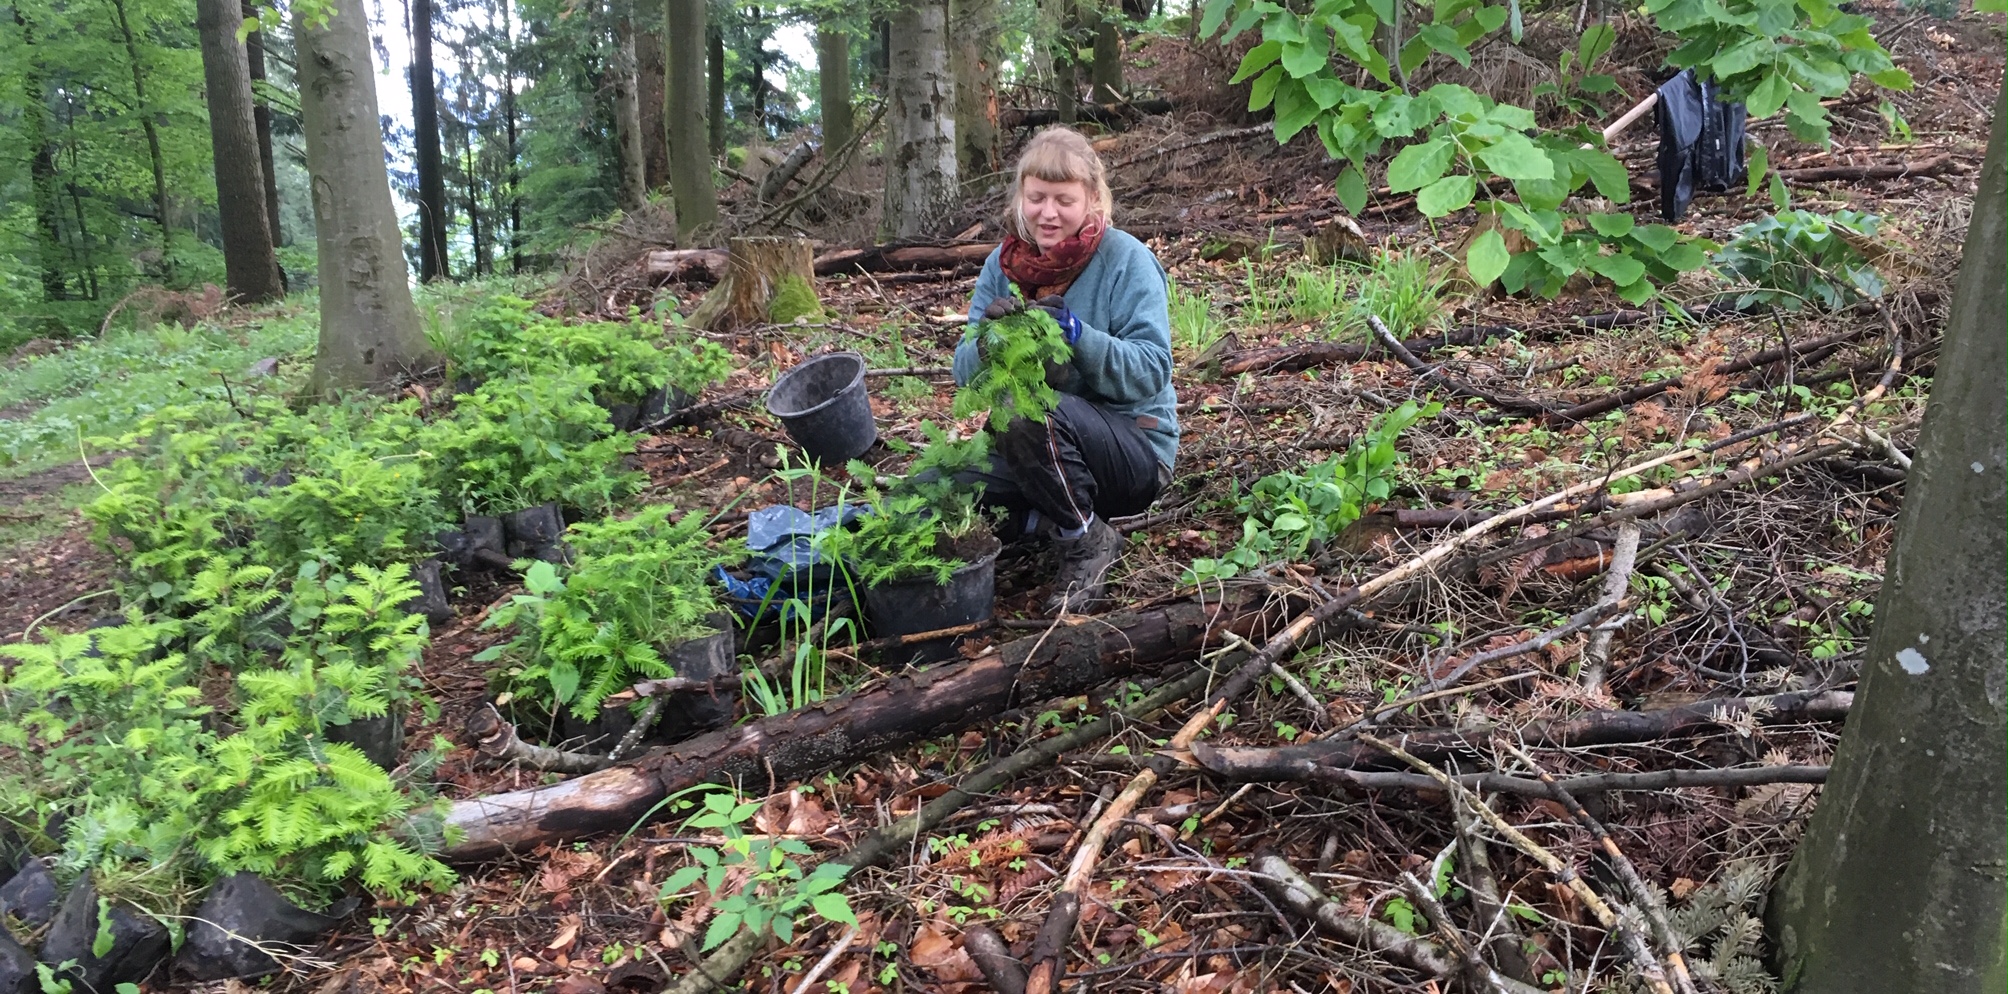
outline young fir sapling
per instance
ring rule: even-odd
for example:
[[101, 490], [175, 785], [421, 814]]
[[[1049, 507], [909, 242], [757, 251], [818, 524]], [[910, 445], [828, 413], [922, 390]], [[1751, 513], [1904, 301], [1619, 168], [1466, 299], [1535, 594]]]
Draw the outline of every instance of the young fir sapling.
[[1049, 370], [1070, 363], [1073, 351], [1056, 321], [1041, 308], [1031, 306], [1000, 318], [985, 320], [972, 329], [982, 361], [979, 370], [957, 391], [951, 411], [958, 419], [986, 413], [986, 425], [993, 431], [1002, 431], [1016, 416], [1042, 422], [1059, 400], [1059, 392], [1049, 384]]

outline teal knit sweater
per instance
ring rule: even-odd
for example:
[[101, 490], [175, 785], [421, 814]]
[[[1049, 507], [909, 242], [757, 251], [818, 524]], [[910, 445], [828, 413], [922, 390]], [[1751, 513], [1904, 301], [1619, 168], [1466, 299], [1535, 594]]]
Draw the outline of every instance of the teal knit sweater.
[[[1179, 434], [1176, 416], [1177, 397], [1173, 387], [1166, 272], [1152, 252], [1133, 235], [1111, 228], [1105, 232], [1097, 251], [1064, 296], [1069, 310], [1079, 319], [1083, 331], [1073, 347], [1073, 365], [1080, 375], [1082, 398], [1130, 417], [1154, 417], [1158, 427], [1143, 431], [1167, 469], [1174, 464]], [[969, 316], [970, 326], [976, 325], [991, 300], [1011, 294], [1010, 282], [1002, 271], [997, 250], [986, 261], [974, 289]], [[957, 345], [953, 366], [956, 383], [965, 384], [980, 368], [973, 338], [966, 337]]]

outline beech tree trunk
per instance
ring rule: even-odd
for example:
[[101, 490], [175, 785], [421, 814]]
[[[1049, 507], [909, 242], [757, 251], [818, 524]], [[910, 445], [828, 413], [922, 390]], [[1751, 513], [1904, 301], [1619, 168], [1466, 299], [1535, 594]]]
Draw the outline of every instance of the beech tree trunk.
[[834, 156], [851, 140], [855, 127], [853, 112], [849, 35], [835, 24], [827, 23], [818, 26], [816, 36], [819, 95], [825, 155]]
[[717, 207], [703, 110], [706, 96], [704, 51], [706, 0], [667, 0], [667, 113], [670, 183], [675, 205], [679, 237], [687, 237], [694, 229], [717, 220]]
[[361, 0], [321, 0], [330, 17], [318, 28], [305, 21], [303, 4], [294, 5], [293, 26], [298, 61], [300, 102], [316, 222], [317, 268], [320, 287], [320, 333], [310, 394], [320, 397], [383, 384], [410, 373], [432, 360], [411, 296], [406, 265], [382, 151], [382, 133], [371, 64], [368, 25]]
[[236, 34], [243, 20], [239, 0], [197, 0], [197, 23], [213, 149], [213, 160], [228, 290], [233, 297], [255, 304], [284, 296], [267, 214], [265, 177], [260, 161], [256, 123], [254, 117], [248, 57]]
[[614, 54], [608, 65], [614, 113], [619, 175], [618, 196], [621, 208], [633, 212], [644, 203], [646, 188], [644, 141], [638, 93], [638, 62], [632, 18], [617, 6], [613, 19], [615, 39]]
[[[412, 50], [409, 78], [414, 124], [414, 159], [417, 176], [417, 208], [420, 250], [420, 278], [423, 283], [449, 277], [445, 184], [433, 52], [433, 0], [410, 0], [410, 35]], [[376, 102], [371, 88], [371, 103]]]
[[[47, 93], [36, 59], [31, 55], [23, 60], [23, 134], [31, 153], [30, 176], [40, 243], [38, 247], [44, 300], [58, 301], [68, 299], [68, 288], [61, 264], [63, 242], [60, 219], [62, 206], [56, 184], [55, 148], [51, 140]], [[14, 21], [22, 30], [24, 49], [35, 45], [33, 28], [17, 6], [13, 12]]]
[[111, 0], [128, 59], [135, 100], [133, 104], [147, 142], [153, 178], [154, 203], [162, 239], [161, 271], [164, 279], [171, 282], [175, 277], [171, 233], [171, 221], [165, 175], [164, 156], [153, 111], [148, 101], [136, 38], [132, 29], [125, 0]]
[[904, 0], [893, 17], [885, 194], [881, 228], [888, 238], [914, 238], [928, 233], [932, 225], [954, 207], [959, 195], [955, 127], [955, 93], [947, 58], [946, 0]]
[[[263, 30], [253, 30], [246, 35], [245, 46], [249, 78], [252, 87], [253, 115], [264, 187], [268, 233], [275, 248], [284, 245], [281, 217], [281, 206], [277, 185], [272, 136], [272, 113], [268, 102], [257, 93], [257, 85], [267, 79], [265, 63]], [[247, 0], [240, 2], [240, 16], [246, 18], [255, 16], [256, 8]], [[282, 267], [279, 275], [283, 286], [286, 279]]]
[[707, 124], [708, 147], [712, 156], [722, 156], [726, 151], [725, 110], [726, 83], [724, 42], [722, 32], [714, 26], [705, 36], [706, 79], [707, 83], [705, 112]]
[[998, 0], [949, 0], [948, 22], [952, 38], [951, 62], [955, 89], [955, 119], [958, 167], [963, 178], [970, 179], [998, 172], [998, 104], [996, 88], [1001, 54]]
[[2003, 576], [2008, 573], [2008, 500], [2004, 500], [2004, 364], [2008, 219], [2004, 217], [2004, 124], [2008, 124], [2008, 101], [1999, 99], [1921, 435], [1861, 674], [1859, 706], [1844, 731], [1822, 799], [1768, 909], [1789, 992], [1834, 992], [1907, 989], [1940, 992], [2000, 992], [2004, 986], [2004, 805], [2008, 805], [2002, 750], [2008, 728]]
[[666, 80], [665, 41], [660, 31], [644, 30], [651, 21], [637, 15], [633, 19], [635, 31], [634, 46], [637, 62], [636, 92], [642, 145], [643, 174], [645, 189], [652, 192], [666, 188], [669, 182], [668, 148], [666, 137]]
[[1056, 89], [1058, 93], [1056, 110], [1058, 122], [1071, 126], [1076, 122], [1079, 84], [1078, 73], [1081, 25], [1077, 0], [1048, 0], [1055, 4], [1056, 40], [1054, 44], [1053, 69]]
[[1098, 0], [1095, 6], [1089, 7], [1087, 16], [1093, 33], [1092, 102], [1107, 104], [1120, 101], [1123, 75], [1121, 61], [1122, 40], [1120, 32], [1119, 7], [1111, 8], [1111, 0]]
[[1074, 693], [1195, 651], [1223, 629], [1260, 641], [1265, 618], [1256, 600], [1222, 604], [1185, 602], [1154, 610], [1118, 615], [1010, 642], [977, 660], [892, 678], [868, 690], [835, 698], [813, 707], [744, 723], [646, 754], [632, 765], [611, 768], [554, 785], [455, 802], [445, 821], [465, 834], [442, 855], [464, 864], [567, 839], [627, 829], [670, 793], [703, 783], [784, 783], [855, 763], [872, 754], [985, 720], [1013, 707]]

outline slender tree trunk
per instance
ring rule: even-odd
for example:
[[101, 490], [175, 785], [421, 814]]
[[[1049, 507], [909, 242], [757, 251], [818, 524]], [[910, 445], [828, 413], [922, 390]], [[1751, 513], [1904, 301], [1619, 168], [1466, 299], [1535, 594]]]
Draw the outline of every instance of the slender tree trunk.
[[472, 253], [472, 270], [476, 277], [489, 275], [487, 233], [483, 227], [479, 192], [481, 183], [475, 141], [478, 131], [475, 119], [475, 112], [480, 102], [470, 90], [479, 79], [471, 60], [471, 52], [463, 50], [459, 85], [457, 91], [462, 143], [461, 158], [464, 181], [464, 202], [468, 218]]
[[1769, 908], [1787, 990], [1808, 993], [1903, 990], [1958, 994], [2004, 989], [2004, 810], [2008, 796], [2002, 753], [2008, 715], [2004, 707], [2008, 520], [2008, 439], [2004, 439], [2004, 343], [2008, 181], [2004, 181], [2004, 125], [2008, 125], [2008, 100], [1999, 99], [1966, 239], [1961, 269], [1881, 597], [1875, 607], [1875, 628], [1862, 664], [1858, 702], [1845, 728], [1818, 808]]
[[998, 170], [998, 111], [996, 87], [1001, 52], [998, 0], [949, 0], [948, 23], [952, 38], [951, 62], [955, 89], [955, 118], [958, 166], [962, 177], [969, 180]]
[[703, 105], [705, 93], [705, 54], [701, 48], [705, 39], [706, 0], [667, 0], [667, 100], [666, 105], [671, 183], [680, 237], [686, 237], [697, 227], [714, 222], [717, 217], [716, 193], [707, 149]]
[[1058, 0], [1058, 29], [1054, 67], [1057, 110], [1060, 123], [1071, 126], [1077, 122], [1079, 83], [1078, 74], [1081, 22], [1077, 0]]
[[871, 36], [870, 63], [872, 88], [882, 95], [887, 92], [890, 80], [891, 36], [891, 21], [882, 17], [873, 19], [870, 24]]
[[853, 113], [849, 36], [835, 23], [818, 24], [816, 36], [819, 97], [825, 156], [830, 156], [849, 143], [855, 128]]
[[638, 210], [644, 202], [647, 188], [641, 115], [638, 97], [638, 63], [633, 19], [622, 1], [610, 5], [615, 41], [613, 55], [607, 65], [614, 116], [618, 166], [618, 196], [621, 207], [629, 211]]
[[60, 264], [64, 245], [60, 221], [61, 205], [56, 183], [55, 147], [50, 140], [48, 100], [39, 63], [31, 52], [35, 43], [32, 27], [16, 6], [13, 14], [15, 22], [22, 30], [25, 48], [29, 52], [24, 69], [23, 138], [31, 151], [30, 175], [38, 232], [38, 252], [44, 298], [50, 302], [68, 299], [68, 286]]
[[136, 39], [129, 19], [125, 0], [111, 0], [128, 58], [135, 97], [135, 109], [148, 145], [154, 188], [154, 201], [162, 236], [162, 272], [164, 280], [173, 281], [174, 275], [171, 230], [163, 151], [157, 127], [146, 94], [143, 69], [140, 62]]
[[255, 303], [281, 298], [283, 292], [267, 215], [265, 173], [260, 162], [248, 58], [237, 36], [242, 17], [239, 0], [197, 0], [197, 23], [211, 133], [218, 208], [228, 288], [233, 297]]
[[[726, 137], [725, 97], [726, 92], [725, 52], [722, 32], [713, 26], [706, 36], [706, 64], [708, 85], [705, 118], [708, 123], [708, 147], [712, 157], [721, 156], [725, 153]], [[669, 86], [673, 90], [675, 86], [673, 82]], [[674, 4], [680, 0], [669, 0]]]
[[409, 0], [411, 59], [409, 78], [413, 112], [419, 236], [420, 280], [426, 282], [450, 277], [448, 249], [447, 207], [433, 48], [434, 0]]
[[498, 4], [502, 17], [503, 36], [505, 40], [503, 109], [505, 118], [506, 162], [511, 269], [513, 273], [521, 273], [526, 265], [520, 250], [521, 238], [521, 211], [518, 122], [514, 81], [514, 55], [516, 50], [513, 35], [512, 0], [501, 0]]
[[1094, 86], [1092, 98], [1095, 102], [1106, 104], [1120, 102], [1123, 76], [1121, 63], [1122, 41], [1120, 30], [1120, 8], [1111, 6], [1112, 0], [1098, 0], [1097, 5], [1088, 9], [1093, 28], [1093, 56], [1092, 77]]
[[304, 4], [294, 4], [292, 18], [297, 57], [300, 102], [315, 216], [320, 300], [320, 334], [310, 395], [326, 398], [347, 390], [384, 385], [433, 361], [410, 292], [407, 269], [386, 170], [367, 23], [362, 0], [320, 0], [329, 18], [317, 28], [306, 20]]
[[634, 44], [637, 61], [636, 89], [639, 115], [645, 188], [650, 191], [662, 190], [668, 183], [668, 150], [666, 138], [666, 77], [665, 44], [661, 31], [643, 30], [650, 20], [637, 15], [632, 18], [636, 33]]
[[747, 59], [747, 89], [751, 105], [751, 120], [755, 134], [764, 140], [769, 137], [766, 109], [767, 88], [764, 77], [763, 54], [761, 50], [764, 46], [760, 32], [762, 13], [759, 4], [750, 4], [746, 9], [750, 28], [748, 33], [753, 40], [753, 49]]
[[882, 228], [886, 237], [913, 238], [929, 233], [931, 225], [948, 212], [958, 200], [954, 80], [950, 74], [947, 55], [946, 0], [904, 0], [893, 19], [887, 166]]
[[[245, 44], [247, 61], [253, 96], [253, 113], [263, 179], [268, 229], [274, 248], [284, 245], [272, 136], [272, 113], [268, 102], [257, 93], [257, 85], [267, 79], [265, 62], [263, 29], [247, 33]], [[240, 3], [240, 16], [247, 18], [255, 15], [255, 8], [249, 0]], [[282, 267], [281, 278], [283, 283], [285, 275]]]

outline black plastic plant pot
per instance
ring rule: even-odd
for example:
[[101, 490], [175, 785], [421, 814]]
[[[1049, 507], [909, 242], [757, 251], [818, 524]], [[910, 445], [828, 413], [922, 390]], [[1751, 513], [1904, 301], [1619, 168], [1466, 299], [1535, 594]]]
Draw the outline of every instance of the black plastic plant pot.
[[[35, 927], [48, 923], [55, 914], [59, 892], [55, 878], [45, 862], [39, 859], [23, 855], [19, 865], [0, 886], [0, 917], [11, 915], [27, 925]], [[0, 988], [0, 994], [4, 994], [4, 988]]]
[[566, 526], [560, 505], [556, 501], [520, 510], [503, 516], [504, 529], [508, 536], [507, 553], [514, 558], [531, 558], [554, 562], [564, 560], [564, 547], [561, 539]]
[[356, 906], [354, 897], [344, 901], [329, 916], [297, 907], [257, 874], [241, 871], [216, 881], [194, 915], [174, 964], [196, 981], [258, 978], [277, 972], [282, 966], [267, 950], [286, 955], [305, 952]]
[[665, 385], [652, 392], [644, 399], [639, 413], [638, 422], [645, 425], [688, 408], [696, 402], [697, 397], [673, 385]]
[[372, 762], [387, 771], [394, 769], [399, 761], [404, 743], [406, 708], [401, 704], [393, 704], [383, 716], [355, 718], [343, 725], [325, 725], [324, 732], [327, 741], [345, 743], [355, 746]]
[[685, 641], [662, 649], [665, 660], [679, 677], [711, 683], [710, 689], [681, 693], [665, 701], [655, 731], [655, 738], [667, 742], [677, 742], [729, 724], [733, 717], [738, 691], [735, 630], [730, 615], [719, 611], [707, 617], [706, 624], [715, 630], [713, 634]]
[[447, 587], [442, 575], [443, 564], [438, 559], [429, 559], [420, 563], [412, 569], [412, 577], [420, 589], [420, 594], [401, 605], [406, 612], [424, 615], [429, 624], [436, 628], [450, 621], [454, 614], [448, 595]]
[[95, 953], [101, 925], [98, 895], [90, 880], [82, 880], [68, 893], [38, 952], [37, 960], [54, 968], [56, 979], [73, 981], [72, 990], [83, 992], [110, 992], [123, 983], [140, 983], [166, 959], [170, 951], [170, 934], [160, 922], [117, 901], [111, 902], [108, 918], [110, 942], [103, 955]]
[[37, 994], [41, 989], [33, 955], [16, 940], [8, 930], [0, 927], [0, 994]]
[[638, 424], [641, 414], [641, 405], [620, 401], [601, 401], [601, 406], [607, 410], [610, 422], [616, 431], [625, 432], [632, 431]]
[[[863, 590], [865, 619], [874, 637], [881, 638], [941, 630], [988, 620], [992, 615], [995, 587], [995, 559], [1001, 546], [995, 538], [985, 537], [982, 555], [966, 559], [965, 565], [955, 570], [945, 585], [937, 583], [933, 575], [884, 583]], [[907, 644], [887, 652], [886, 665], [907, 665], [939, 661], [951, 657], [959, 637], [948, 637]]]
[[782, 421], [787, 432], [812, 460], [833, 465], [863, 454], [878, 438], [864, 383], [865, 361], [858, 353], [840, 352], [816, 357], [794, 367], [777, 379], [766, 396], [766, 409]]

